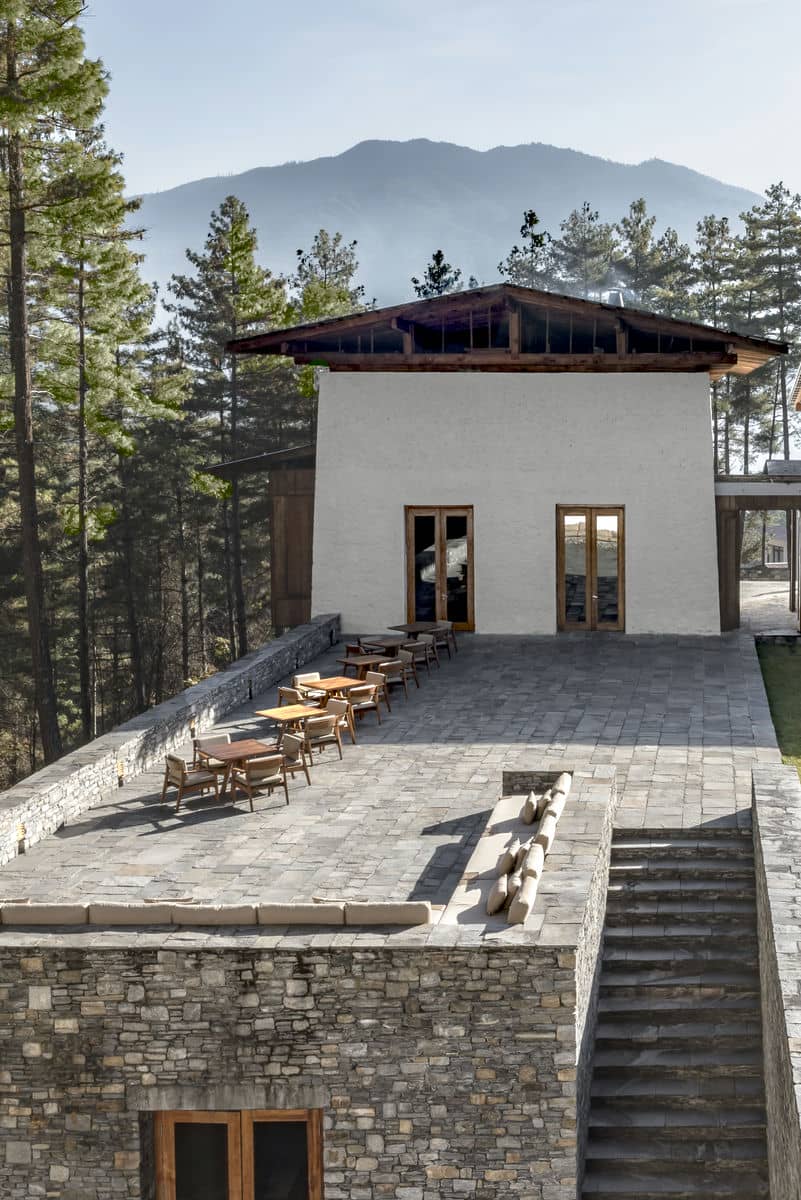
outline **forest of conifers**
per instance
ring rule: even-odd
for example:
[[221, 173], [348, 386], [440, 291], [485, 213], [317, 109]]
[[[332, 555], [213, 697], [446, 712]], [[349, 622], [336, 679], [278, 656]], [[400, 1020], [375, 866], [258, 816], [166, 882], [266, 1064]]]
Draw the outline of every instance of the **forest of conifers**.
[[[4, 282], [0, 316], [0, 789], [269, 639], [269, 523], [263, 483], [255, 475], [238, 486], [222, 485], [202, 469], [220, 461], [306, 442], [315, 435], [314, 374], [276, 359], [234, 361], [224, 350], [233, 336], [366, 307], [371, 281], [359, 282], [356, 244], [343, 231], [319, 231], [298, 254], [295, 273], [287, 279], [269, 271], [270, 229], [255, 230], [242, 203], [231, 196], [211, 215], [206, 243], [187, 250], [185, 271], [159, 296], [144, 273], [135, 202], [126, 198], [121, 156], [106, 144], [101, 118], [108, 84], [103, 66], [85, 56], [79, 0], [8, 2], [0, 19], [0, 261]], [[515, 283], [596, 298], [620, 289], [627, 304], [795, 343], [801, 321], [801, 199], [778, 183], [734, 225], [711, 213], [700, 218], [694, 245], [685, 245], [636, 199], [616, 223], [603, 222], [589, 203], [566, 215], [557, 230], [542, 231], [534, 211], [509, 214], [510, 248], [498, 275]], [[746, 472], [765, 456], [790, 457], [794, 431], [789, 392], [796, 358], [793, 352], [753, 375], [716, 384], [711, 395], [718, 469]], [[475, 284], [438, 249], [409, 287], [425, 297]]]

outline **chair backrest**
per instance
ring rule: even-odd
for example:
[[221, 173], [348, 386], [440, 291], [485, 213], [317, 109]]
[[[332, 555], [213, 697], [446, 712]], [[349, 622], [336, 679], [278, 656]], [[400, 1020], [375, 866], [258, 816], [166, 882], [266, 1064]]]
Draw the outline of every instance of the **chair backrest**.
[[338, 698], [331, 698], [328, 702], [325, 710], [327, 714], [332, 714], [338, 717], [343, 717], [347, 714], [349, 707], [349, 703], [347, 700]]
[[302, 703], [303, 698], [298, 690], [290, 687], [283, 686], [278, 688], [279, 700], [279, 707], [282, 703], [293, 704], [298, 704]]
[[166, 768], [168, 780], [172, 784], [181, 784], [184, 780], [186, 775], [187, 767], [186, 761], [182, 757], [168, 753], [166, 756]]
[[194, 738], [194, 746], [196, 754], [200, 750], [204, 749], [210, 745], [222, 743], [230, 744], [231, 740], [231, 733], [220, 734]]
[[332, 734], [338, 718], [334, 714], [311, 718], [306, 721], [305, 728], [306, 737], [309, 742]]
[[283, 757], [281, 754], [247, 761], [245, 767], [247, 777], [250, 782], [255, 782], [280, 775], [281, 767], [283, 763]]
[[346, 657], [361, 656], [364, 652], [364, 651], [360, 643], [346, 643], [345, 648], [345, 653]]
[[443, 619], [438, 621], [437, 622], [437, 629], [439, 630], [450, 631], [453, 627], [453, 621]]
[[368, 671], [365, 676], [366, 683], [375, 685], [379, 689], [385, 685], [386, 681], [386, 676], [378, 671]]
[[426, 657], [427, 651], [425, 642], [421, 638], [417, 640], [409, 642], [404, 644], [404, 651], [408, 653], [412, 659], [417, 660]]
[[[379, 672], [384, 674], [385, 677], [391, 677], [400, 676], [403, 672], [404, 662], [399, 658], [379, 663]], [[367, 677], [369, 680], [369, 673]]]
[[[408, 664], [414, 661], [414, 657], [410, 651], [406, 649], [398, 649], [398, 660], [403, 664]], [[380, 665], [382, 669], [388, 664], [382, 663]]]
[[297, 674], [293, 677], [293, 686], [296, 687], [299, 685], [312, 683], [321, 679], [321, 676], [319, 672], [309, 672], [311, 673]]
[[366, 683], [359, 687], [350, 689], [349, 698], [352, 705], [356, 705], [373, 702], [375, 701], [376, 685], [371, 683]]
[[288, 732], [283, 735], [281, 744], [282, 752], [286, 760], [291, 763], [298, 761], [303, 743], [302, 738], [294, 734]]
[[435, 640], [434, 637], [429, 634], [419, 634], [418, 641], [424, 645], [433, 645]]

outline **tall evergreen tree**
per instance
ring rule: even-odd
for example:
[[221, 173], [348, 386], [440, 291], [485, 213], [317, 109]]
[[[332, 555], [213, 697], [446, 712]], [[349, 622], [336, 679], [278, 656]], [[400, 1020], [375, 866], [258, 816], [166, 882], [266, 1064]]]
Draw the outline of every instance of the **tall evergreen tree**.
[[553, 250], [556, 274], [562, 286], [569, 292], [587, 299], [600, 297], [602, 290], [610, 283], [610, 275], [618, 244], [614, 226], [601, 222], [598, 211], [592, 209], [589, 203], [585, 201], [580, 209], [574, 210], [560, 225], [561, 237], [553, 242]]
[[521, 245], [514, 244], [507, 257], [498, 264], [498, 273], [510, 283], [519, 286], [545, 290], [549, 289], [553, 281], [553, 266], [551, 250], [551, 237], [548, 232], [539, 229], [540, 221], [534, 209], [525, 210], [520, 230]]
[[316, 235], [309, 250], [297, 249], [296, 271], [290, 282], [294, 295], [290, 316], [291, 321], [303, 322], [361, 311], [365, 306], [365, 287], [355, 282], [359, 264], [356, 255], [357, 241], [346, 243], [341, 232], [330, 233], [322, 228]]
[[107, 88], [101, 64], [86, 58], [82, 34], [77, 22], [84, 8], [80, 0], [39, 0], [35, 6], [20, 0], [6, 0], [0, 20], [0, 112], [7, 185], [1, 220], [10, 249], [10, 267], [8, 283], [10, 351], [14, 380], [14, 411], [23, 568], [35, 694], [45, 760], [50, 761], [61, 753], [61, 741], [53, 674], [50, 630], [45, 598], [37, 492], [30, 322], [33, 299], [29, 260], [32, 239], [45, 237], [48, 218], [63, 204], [79, 200], [91, 205], [95, 180], [92, 172], [83, 170], [74, 150], [82, 131], [92, 128], [100, 117]]
[[462, 270], [454, 267], [446, 261], [444, 252], [439, 249], [434, 252], [423, 274], [422, 278], [412, 277], [411, 281], [416, 295], [420, 298], [430, 298], [459, 290], [459, 286], [462, 276]]

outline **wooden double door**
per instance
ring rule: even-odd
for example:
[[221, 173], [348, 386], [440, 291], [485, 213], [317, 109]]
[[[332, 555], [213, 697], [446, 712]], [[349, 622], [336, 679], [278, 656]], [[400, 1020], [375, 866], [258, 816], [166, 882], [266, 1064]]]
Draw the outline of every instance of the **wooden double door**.
[[616, 506], [589, 507], [559, 505], [557, 510], [557, 622], [559, 630], [599, 630], [622, 631], [625, 627], [625, 575], [624, 508]]
[[443, 620], [451, 620], [457, 630], [474, 630], [473, 506], [442, 506], [428, 507], [406, 506], [407, 618], [409, 622]]

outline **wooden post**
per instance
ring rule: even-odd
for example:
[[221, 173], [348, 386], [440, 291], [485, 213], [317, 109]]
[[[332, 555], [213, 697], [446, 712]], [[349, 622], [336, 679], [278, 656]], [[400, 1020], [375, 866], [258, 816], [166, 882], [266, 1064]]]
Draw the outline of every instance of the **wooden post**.
[[740, 622], [739, 572], [740, 558], [740, 515], [735, 507], [723, 508], [720, 501], [727, 498], [719, 497], [717, 505], [717, 538], [721, 632], [739, 628]]
[[509, 347], [511, 358], [517, 358], [520, 353], [520, 337], [521, 329], [520, 310], [516, 308], [511, 308], [509, 312]]

